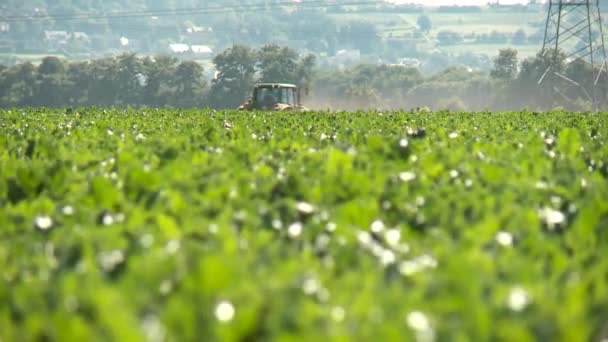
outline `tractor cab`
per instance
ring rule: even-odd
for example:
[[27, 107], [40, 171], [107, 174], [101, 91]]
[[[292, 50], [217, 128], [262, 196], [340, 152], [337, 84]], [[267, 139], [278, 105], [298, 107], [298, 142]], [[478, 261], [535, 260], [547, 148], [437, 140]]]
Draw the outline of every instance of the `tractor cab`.
[[252, 97], [238, 108], [241, 110], [301, 110], [302, 108], [300, 101], [300, 92], [298, 87], [292, 84], [270, 83], [261, 83], [254, 86]]

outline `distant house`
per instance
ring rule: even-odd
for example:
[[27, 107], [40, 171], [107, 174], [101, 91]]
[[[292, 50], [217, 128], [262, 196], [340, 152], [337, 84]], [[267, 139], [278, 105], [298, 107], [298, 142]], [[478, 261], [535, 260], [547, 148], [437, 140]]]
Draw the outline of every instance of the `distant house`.
[[6, 32], [10, 31], [10, 24], [7, 22], [0, 22], [0, 32]]
[[205, 27], [193, 26], [186, 29], [186, 32], [191, 34], [200, 33], [209, 33], [213, 31], [214, 30], [210, 27]]
[[46, 42], [58, 44], [67, 44], [68, 39], [70, 38], [70, 34], [66, 31], [45, 30], [44, 32], [45, 40]]
[[361, 55], [360, 50], [356, 49], [349, 50], [345, 49], [343, 49], [337, 51], [335, 56], [334, 58], [340, 62], [353, 61], [359, 61], [361, 57]]
[[84, 32], [73, 32], [71, 36], [72, 39], [75, 40], [85, 42], [90, 42], [90, 39], [88, 35]]
[[180, 43], [169, 44], [169, 49], [174, 53], [182, 54], [187, 52], [191, 50], [190, 49], [189, 45]]
[[422, 66], [422, 62], [418, 59], [414, 58], [402, 58], [398, 60], [398, 64], [397, 65], [406, 67], [415, 68], [419, 68]]
[[192, 53], [193, 53], [197, 55], [203, 55], [208, 56], [214, 53], [213, 52], [213, 51], [209, 46], [205, 45], [191, 45], [191, 48], [190, 46]]

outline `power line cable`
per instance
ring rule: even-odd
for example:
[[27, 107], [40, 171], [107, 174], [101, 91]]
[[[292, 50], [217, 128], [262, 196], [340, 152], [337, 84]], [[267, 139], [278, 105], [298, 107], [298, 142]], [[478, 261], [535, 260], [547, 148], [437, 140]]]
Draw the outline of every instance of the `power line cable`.
[[27, 21], [44, 21], [48, 20], [57, 21], [85, 20], [100, 19], [115, 19], [145, 17], [178, 16], [189, 15], [212, 14], [218, 14], [238, 12], [251, 12], [264, 11], [286, 7], [296, 7], [296, 9], [317, 9], [350, 6], [364, 6], [379, 5], [383, 2], [369, 1], [358, 1], [335, 3], [328, 3], [325, 1], [313, 1], [303, 2], [283, 1], [266, 4], [240, 4], [234, 7], [226, 6], [210, 6], [190, 8], [135, 11], [128, 11], [98, 14], [90, 13], [65, 15], [67, 14], [56, 14], [33, 16], [5, 16], [0, 19], [6, 22]]

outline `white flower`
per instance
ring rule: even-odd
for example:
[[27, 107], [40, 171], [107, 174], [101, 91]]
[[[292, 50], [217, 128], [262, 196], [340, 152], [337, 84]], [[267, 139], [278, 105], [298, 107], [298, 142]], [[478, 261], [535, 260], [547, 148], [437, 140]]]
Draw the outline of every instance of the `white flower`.
[[377, 234], [382, 232], [385, 228], [385, 226], [383, 222], [379, 220], [374, 220], [376, 221], [372, 222], [370, 229], [372, 232]]
[[147, 138], [141, 133], [138, 133], [136, 137], [135, 138], [136, 141], [139, 142], [143, 141]]
[[144, 235], [139, 239], [139, 241], [140, 245], [145, 248], [149, 248], [153, 245], [154, 241], [154, 236], [148, 233]]
[[102, 224], [106, 226], [112, 225], [114, 222], [114, 218], [111, 214], [107, 213], [103, 215], [102, 220]]
[[431, 329], [430, 321], [424, 313], [417, 311], [412, 311], [414, 312], [410, 312], [407, 316], [407, 320], [408, 326], [412, 329], [416, 331], [426, 331], [430, 329]]
[[143, 331], [147, 338], [147, 341], [152, 342], [157, 342], [164, 341], [166, 333], [165, 329], [160, 321], [156, 316], [152, 315], [148, 315], [142, 320], [141, 324]]
[[303, 202], [298, 202], [296, 205], [296, 207], [297, 211], [303, 214], [309, 214], [313, 213], [315, 209], [313, 205], [309, 203]]
[[380, 260], [383, 266], [387, 266], [392, 264], [395, 263], [396, 259], [395, 254], [390, 250], [386, 249], [381, 253]]
[[414, 332], [416, 336], [416, 341], [421, 342], [430, 342], [435, 340], [435, 332], [428, 317], [423, 313], [419, 311], [411, 311], [407, 316], [407, 324]]
[[331, 309], [331, 316], [334, 321], [339, 322], [343, 321], [345, 317], [345, 311], [342, 307], [338, 306], [336, 306]]
[[312, 295], [314, 294], [318, 291], [320, 286], [319, 285], [318, 281], [314, 278], [310, 277], [311, 278], [308, 278], [303, 282], [302, 289], [306, 295]]
[[540, 210], [539, 213], [540, 219], [549, 226], [550, 229], [554, 228], [557, 225], [562, 224], [566, 221], [566, 217], [562, 212], [549, 208], [545, 208]]
[[400, 263], [399, 268], [400, 273], [405, 276], [409, 276], [422, 271], [426, 269], [432, 268], [436, 268], [438, 264], [436, 260], [431, 256], [426, 254], [410, 260], [405, 260]]
[[44, 215], [40, 215], [35, 217], [35, 226], [40, 230], [44, 231], [48, 230], [52, 228], [53, 222], [51, 218], [51, 217]]
[[401, 233], [400, 230], [396, 229], [390, 229], [385, 232], [384, 237], [385, 241], [389, 246], [393, 247], [397, 246], [401, 237]]
[[454, 132], [450, 133], [448, 137], [451, 139], [454, 139], [458, 137], [459, 136], [457, 132]]
[[215, 315], [217, 320], [221, 322], [229, 322], [234, 318], [235, 312], [234, 306], [229, 302], [227, 301], [222, 301], [217, 304], [217, 305], [215, 309]]
[[402, 148], [407, 148], [409, 145], [409, 141], [405, 138], [403, 138], [399, 140], [399, 147]]
[[525, 309], [530, 303], [531, 299], [527, 292], [522, 288], [518, 286], [513, 288], [510, 292], [507, 300], [507, 304], [510, 309], [516, 312], [519, 312]]
[[303, 226], [301, 222], [295, 222], [289, 226], [287, 232], [289, 237], [294, 238], [294, 239], [299, 237], [301, 235], [303, 228]]
[[271, 223], [272, 228], [276, 230], [280, 230], [281, 229], [283, 225], [282, 226], [282, 221], [279, 219], [273, 219]]
[[75, 211], [73, 207], [69, 205], [65, 205], [67, 206], [62, 207], [61, 211], [63, 215], [69, 216], [73, 215]]
[[423, 268], [417, 262], [409, 260], [405, 260], [400, 263], [399, 268], [399, 272], [403, 275], [405, 276], [409, 276], [414, 274], [420, 271]]
[[173, 288], [173, 285], [171, 281], [166, 279], [164, 280], [163, 280], [159, 286], [159, 293], [163, 295], [167, 295]]
[[437, 267], [437, 263], [436, 259], [431, 256], [432, 255], [425, 254], [417, 258], [417, 261], [423, 266], [427, 268], [435, 268]]
[[124, 262], [124, 253], [120, 250], [115, 250], [107, 252], [103, 252], [99, 255], [98, 260], [101, 266], [104, 271], [111, 271], [115, 269], [118, 265]]
[[503, 231], [500, 231], [496, 234], [495, 238], [496, 242], [500, 245], [505, 247], [509, 247], [512, 246], [513, 242], [513, 237], [511, 233]]
[[412, 172], [401, 172], [399, 175], [399, 179], [404, 182], [408, 182], [412, 181], [416, 179], [416, 174]]
[[328, 222], [326, 226], [326, 230], [329, 232], [333, 232], [335, 231], [337, 227], [336, 223], [332, 222]]
[[435, 337], [435, 333], [431, 325], [429, 318], [423, 313], [419, 311], [412, 311], [407, 316], [407, 323], [410, 328], [415, 332], [416, 337], [416, 341], [422, 341], [427, 342], [434, 341]]
[[179, 250], [180, 246], [180, 241], [178, 240], [171, 240], [167, 243], [166, 248], [166, 252], [171, 255], [172, 254], [174, 254]]
[[358, 231], [357, 234], [357, 239], [361, 245], [362, 245], [366, 246], [370, 244], [372, 240], [371, 236], [368, 232], [364, 231]]
[[459, 176], [459, 172], [456, 170], [451, 170], [449, 173], [451, 178], [457, 178]]

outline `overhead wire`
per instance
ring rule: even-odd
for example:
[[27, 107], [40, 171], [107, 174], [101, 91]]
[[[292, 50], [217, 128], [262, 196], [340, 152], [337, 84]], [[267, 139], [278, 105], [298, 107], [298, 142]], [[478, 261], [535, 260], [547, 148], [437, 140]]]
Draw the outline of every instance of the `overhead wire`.
[[271, 3], [262, 3], [240, 4], [236, 6], [210, 6], [187, 8], [134, 11], [127, 11], [103, 13], [52, 14], [38, 15], [2, 16], [0, 20], [7, 22], [24, 21], [63, 21], [82, 20], [105, 19], [115, 19], [147, 17], [182, 16], [208, 14], [218, 14], [238, 12], [245, 13], [263, 11], [287, 7], [296, 7], [296, 9], [318, 9], [351, 6], [363, 6], [380, 5], [384, 3], [378, 0], [372, 1], [368, 0], [350, 1], [335, 3], [328, 3], [327, 1], [315, 0], [303, 2], [285, 1], [279, 1]]

